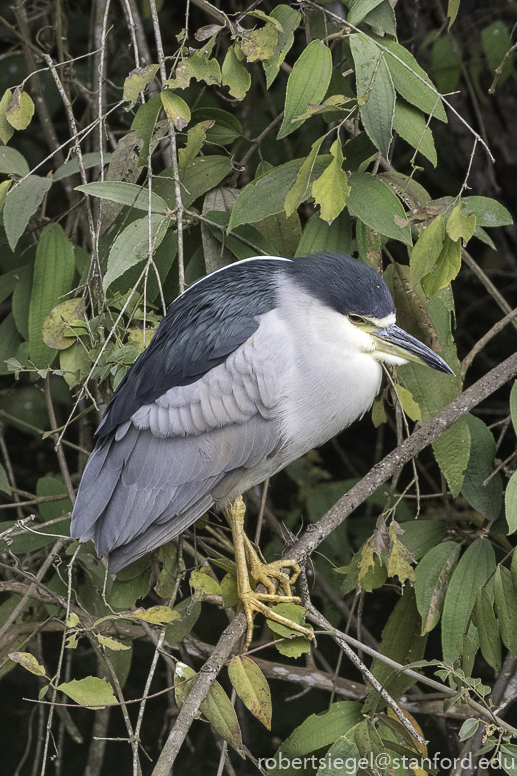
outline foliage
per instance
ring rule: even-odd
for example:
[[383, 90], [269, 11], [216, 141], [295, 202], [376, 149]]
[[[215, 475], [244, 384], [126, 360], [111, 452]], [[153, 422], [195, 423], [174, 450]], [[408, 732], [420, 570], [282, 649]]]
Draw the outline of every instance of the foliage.
[[[68, 11], [57, 1], [29, 9], [20, 2], [0, 24], [10, 46], [0, 78], [1, 321], [0, 326], [0, 509], [0, 674], [5, 687], [0, 716], [7, 737], [15, 709], [17, 747], [8, 753], [16, 773], [169, 773], [169, 728], [193, 742], [178, 755], [174, 773], [216, 771], [219, 758], [231, 773], [342, 773], [338, 760], [354, 764], [347, 772], [374, 771], [371, 757], [386, 757], [377, 772], [436, 773], [431, 755], [496, 758], [513, 775], [516, 728], [500, 717], [509, 709], [517, 646], [516, 469], [517, 388], [496, 394], [434, 439], [433, 446], [365, 499], [322, 545], [307, 569], [317, 607], [328, 620], [316, 647], [277, 623], [265, 628], [254, 655], [223, 658], [225, 617], [237, 611], [235, 567], [225, 530], [214, 514], [198, 522], [195, 536], [164, 546], [110, 578], [90, 543], [80, 545], [67, 538], [71, 505], [103, 406], [150, 340], [168, 305], [189, 283], [231, 262], [258, 255], [302, 256], [320, 252], [345, 251], [382, 272], [396, 300], [399, 324], [440, 353], [457, 373], [454, 378], [412, 364], [390, 371], [369, 419], [276, 476], [267, 504], [264, 554], [271, 559], [284, 554], [282, 521], [293, 537], [306, 522], [317, 523], [381, 458], [453, 401], [460, 408], [466, 388], [514, 352], [515, 271], [511, 165], [513, 61], [511, 15], [501, 3], [474, 15], [457, 0], [417, 5], [377, 0], [328, 2], [230, 4], [137, 2], [92, 4], [79, 0]], [[345, 630], [363, 643], [362, 659], [348, 665]], [[307, 702], [287, 706], [292, 683], [301, 683]], [[432, 701], [414, 690], [417, 680], [437, 692]], [[283, 610], [303, 622], [303, 609]], [[335, 645], [345, 652], [341, 675]], [[247, 511], [259, 512], [253, 493]]]

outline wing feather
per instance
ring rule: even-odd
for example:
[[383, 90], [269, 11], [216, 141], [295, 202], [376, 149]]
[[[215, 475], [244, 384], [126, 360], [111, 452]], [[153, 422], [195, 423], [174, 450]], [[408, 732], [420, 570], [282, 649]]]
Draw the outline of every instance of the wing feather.
[[137, 409], [129, 421], [122, 423], [99, 442], [86, 468], [74, 513], [72, 532], [78, 538], [94, 538], [99, 555], [109, 551], [113, 562], [110, 568], [116, 570], [179, 534], [215, 504], [225, 504], [232, 494], [251, 486], [264, 477], [260, 472], [255, 480], [249, 472], [275, 454], [280, 444], [279, 383], [272, 366], [275, 362], [270, 356], [271, 339], [264, 334], [259, 349], [266, 354], [261, 363], [256, 359], [253, 367], [254, 340], [262, 332], [258, 331], [227, 358], [192, 384], [170, 388], [154, 401]]

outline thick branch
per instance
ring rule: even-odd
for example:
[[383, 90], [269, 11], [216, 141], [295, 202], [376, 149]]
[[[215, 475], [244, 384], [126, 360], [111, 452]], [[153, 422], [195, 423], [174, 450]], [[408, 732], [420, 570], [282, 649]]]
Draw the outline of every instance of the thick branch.
[[358, 483], [349, 491], [315, 524], [309, 526], [299, 541], [287, 550], [286, 557], [293, 558], [303, 565], [321, 542], [379, 487], [458, 420], [511, 379], [517, 375], [517, 354], [514, 354], [492, 370], [485, 376], [464, 392], [431, 420], [418, 430], [381, 461]]

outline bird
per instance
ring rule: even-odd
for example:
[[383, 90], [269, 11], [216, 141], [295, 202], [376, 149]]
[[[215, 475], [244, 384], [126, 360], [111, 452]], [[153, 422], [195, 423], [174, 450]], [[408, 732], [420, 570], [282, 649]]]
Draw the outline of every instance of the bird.
[[[251, 640], [255, 611], [294, 627], [292, 622], [274, 614], [268, 604], [274, 601], [301, 601], [290, 590], [300, 570], [296, 561], [284, 560], [264, 565], [243, 530], [245, 508], [241, 495], [342, 431], [369, 409], [381, 387], [383, 364], [400, 365], [413, 361], [450, 375], [455, 373], [438, 354], [397, 326], [393, 297], [378, 270], [344, 253], [315, 253], [305, 257], [257, 256], [230, 264], [196, 281], [173, 301], [150, 342], [119, 384], [96, 432], [96, 444], [84, 470], [72, 516], [71, 536], [82, 541], [93, 540], [98, 557], [107, 554], [112, 574], [182, 533], [210, 509], [222, 509], [232, 528], [239, 596], [245, 609], [248, 627], [246, 648]], [[266, 585], [265, 595], [251, 590], [246, 562], [255, 581]], [[281, 585], [284, 595], [278, 595], [273, 579]], [[297, 631], [310, 635], [312, 631], [296, 625]]]

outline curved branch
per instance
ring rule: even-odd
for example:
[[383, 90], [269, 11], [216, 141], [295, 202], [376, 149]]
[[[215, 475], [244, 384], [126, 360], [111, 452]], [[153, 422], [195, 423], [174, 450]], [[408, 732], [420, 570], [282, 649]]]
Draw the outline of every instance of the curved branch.
[[492, 370], [459, 396], [432, 419], [414, 433], [381, 461], [373, 467], [369, 473], [343, 496], [317, 523], [310, 525], [300, 539], [287, 550], [285, 556], [297, 560], [302, 566], [321, 542], [379, 487], [398, 471], [415, 456], [447, 430], [458, 420], [511, 379], [517, 375], [517, 354], [514, 354]]

